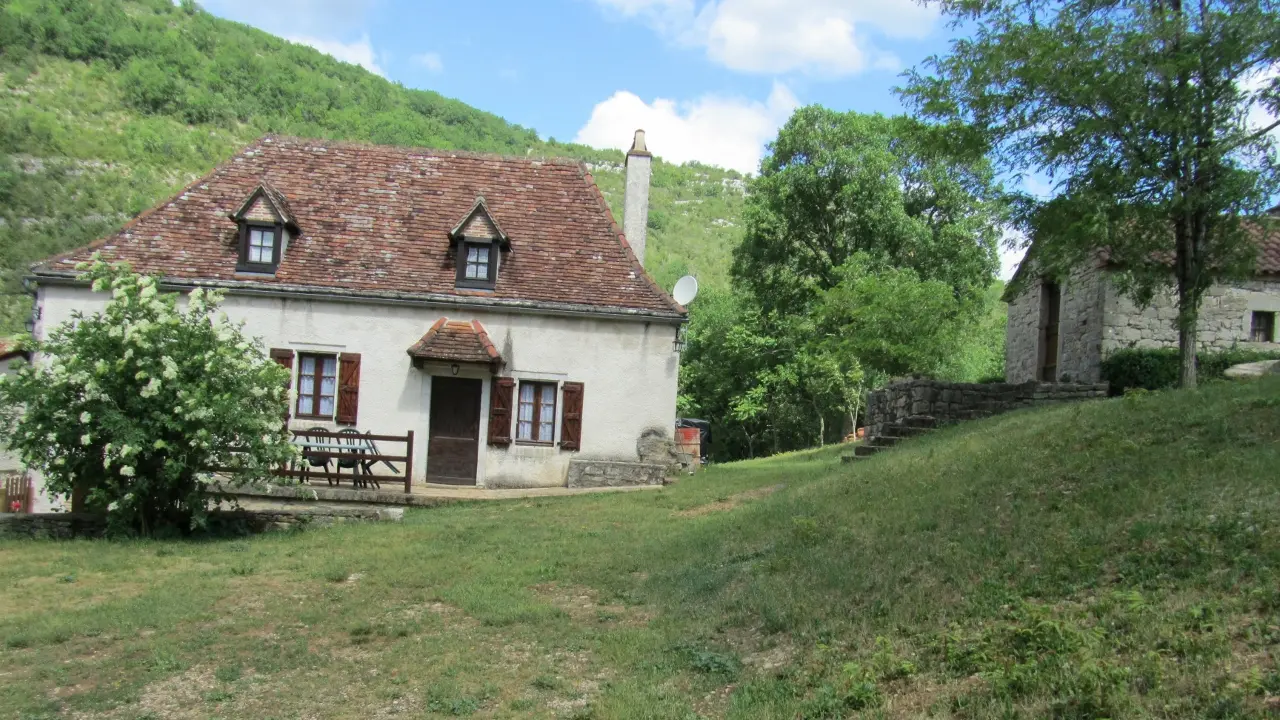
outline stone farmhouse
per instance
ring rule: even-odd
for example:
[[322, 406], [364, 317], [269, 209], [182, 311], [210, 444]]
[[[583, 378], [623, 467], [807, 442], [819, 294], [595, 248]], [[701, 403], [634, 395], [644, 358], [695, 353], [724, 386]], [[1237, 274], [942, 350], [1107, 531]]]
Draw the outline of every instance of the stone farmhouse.
[[[1034, 254], [1030, 251], [1011, 282], [1003, 300], [1008, 303], [1005, 380], [1016, 384], [1028, 381], [1098, 383], [1102, 360], [1118, 349], [1178, 347], [1176, 297], [1171, 291], [1159, 294], [1144, 308], [1119, 291], [1112, 279], [1116, 270], [1104, 261], [1079, 269], [1063, 282], [1034, 276]], [[1276, 314], [1280, 313], [1280, 232], [1257, 226], [1255, 235], [1259, 248], [1255, 277], [1246, 281], [1214, 285], [1205, 295], [1199, 319], [1198, 339], [1202, 349], [1227, 349], [1238, 346], [1280, 351]]]
[[293, 373], [290, 427], [295, 430], [352, 428], [376, 434], [415, 434], [412, 480], [494, 488], [661, 482], [665, 469], [648, 451], [673, 435], [679, 361], [677, 337], [688, 313], [645, 273], [644, 264], [651, 157], [640, 130], [627, 157], [624, 235], [584, 164], [567, 160], [502, 157], [417, 148], [376, 146], [269, 136], [261, 139], [111, 236], [33, 267], [37, 306], [35, 335], [106, 302], [76, 279], [75, 265], [97, 254], [161, 278], [166, 289], [222, 288], [228, 293], [223, 308]]

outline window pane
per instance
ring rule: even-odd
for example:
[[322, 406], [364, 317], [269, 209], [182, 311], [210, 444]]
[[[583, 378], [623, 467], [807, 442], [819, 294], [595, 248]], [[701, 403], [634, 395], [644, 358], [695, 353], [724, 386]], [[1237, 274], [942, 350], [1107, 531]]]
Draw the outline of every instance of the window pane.
[[313, 396], [309, 394], [300, 394], [298, 398], [298, 406], [297, 413], [303, 415], [309, 415], [313, 413]]
[[532, 403], [534, 399], [534, 385], [530, 383], [522, 383], [520, 387], [520, 401], [523, 403]]
[[489, 261], [489, 248], [476, 248], [477, 257], [477, 261], [482, 264], [487, 265]]
[[332, 396], [322, 396], [320, 398], [320, 408], [318, 414], [325, 416], [333, 414], [333, 410], [334, 400]]
[[467, 254], [467, 263], [474, 263], [478, 261], [479, 257], [479, 248], [475, 247], [468, 247]]
[[518, 423], [517, 439], [524, 440], [533, 440], [532, 435], [532, 423], [523, 421]]
[[316, 359], [314, 356], [302, 355], [301, 358], [301, 368], [300, 372], [305, 375], [314, 375]]
[[554, 438], [553, 433], [553, 423], [541, 423], [539, 431], [538, 441], [543, 442], [552, 442]]
[[465, 275], [467, 279], [477, 279], [481, 277], [480, 269], [478, 265], [469, 262], [466, 267], [466, 271]]
[[327, 377], [336, 377], [337, 360], [336, 357], [327, 357], [323, 359], [323, 374]]
[[304, 374], [299, 376], [299, 394], [304, 394], [309, 395], [313, 394], [315, 390], [314, 385], [314, 376], [309, 374]]
[[533, 416], [534, 406], [532, 402], [526, 402], [522, 401], [519, 406], [518, 417], [519, 421], [533, 421]]
[[334, 396], [336, 387], [336, 380], [332, 377], [324, 377], [322, 380], [319, 393], [322, 397], [327, 397], [331, 398]]

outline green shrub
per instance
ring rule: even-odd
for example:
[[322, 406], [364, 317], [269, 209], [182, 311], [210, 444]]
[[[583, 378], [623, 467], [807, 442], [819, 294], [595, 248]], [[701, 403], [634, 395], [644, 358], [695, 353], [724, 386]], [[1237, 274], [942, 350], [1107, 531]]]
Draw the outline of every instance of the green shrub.
[[[1179, 351], [1175, 348], [1147, 349], [1128, 348], [1120, 350], [1112, 354], [1103, 361], [1101, 367], [1101, 378], [1110, 384], [1110, 390], [1113, 395], [1122, 395], [1127, 389], [1159, 390], [1177, 386], [1180, 367]], [[1280, 353], [1246, 349], [1230, 349], [1232, 350], [1200, 352], [1197, 357], [1198, 379], [1209, 380], [1222, 378], [1229, 367], [1238, 364], [1280, 358]]]

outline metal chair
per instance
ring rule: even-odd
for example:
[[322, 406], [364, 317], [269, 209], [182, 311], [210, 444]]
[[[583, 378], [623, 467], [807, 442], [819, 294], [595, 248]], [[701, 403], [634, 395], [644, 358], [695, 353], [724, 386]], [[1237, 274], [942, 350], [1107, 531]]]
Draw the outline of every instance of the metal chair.
[[368, 480], [376, 487], [380, 489], [380, 485], [378, 481], [377, 476], [373, 474], [373, 468], [380, 462], [388, 466], [391, 471], [395, 473], [400, 473], [397, 467], [387, 460], [380, 460], [379, 458], [382, 454], [376, 443], [372, 437], [372, 432], [364, 433], [366, 447], [371, 451], [371, 456], [363, 461], [363, 468]]

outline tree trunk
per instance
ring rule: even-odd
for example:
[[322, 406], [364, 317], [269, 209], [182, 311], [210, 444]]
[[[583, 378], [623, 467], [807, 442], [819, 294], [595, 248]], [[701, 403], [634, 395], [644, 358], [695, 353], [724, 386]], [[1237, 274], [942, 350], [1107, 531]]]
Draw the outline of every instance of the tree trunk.
[[1180, 368], [1179, 377], [1179, 387], [1192, 388], [1197, 385], [1197, 365], [1196, 361], [1197, 345], [1197, 328], [1199, 297], [1189, 289], [1183, 279], [1179, 277], [1178, 314]]
[[825, 419], [820, 411], [818, 414], [819, 423], [818, 444], [819, 449], [824, 446], [825, 436]]

